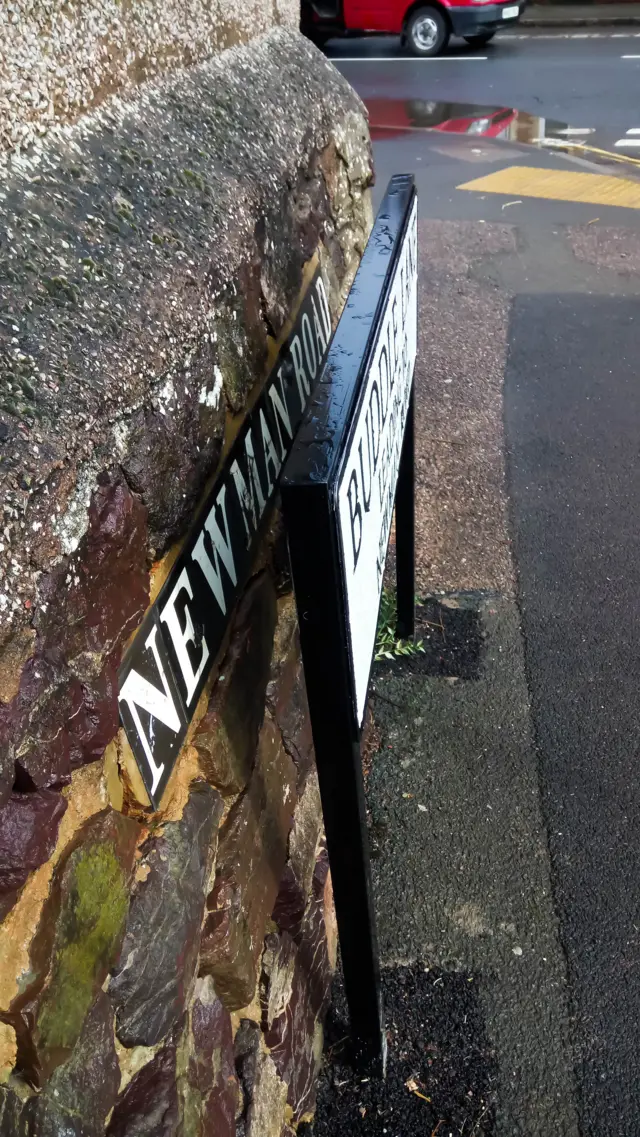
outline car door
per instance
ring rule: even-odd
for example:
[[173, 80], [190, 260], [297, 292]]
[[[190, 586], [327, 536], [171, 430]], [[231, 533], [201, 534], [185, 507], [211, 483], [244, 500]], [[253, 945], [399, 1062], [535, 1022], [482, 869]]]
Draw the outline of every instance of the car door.
[[344, 0], [344, 16], [345, 26], [349, 29], [394, 33], [399, 33], [402, 29], [403, 19], [406, 8], [406, 3], [395, 0]]

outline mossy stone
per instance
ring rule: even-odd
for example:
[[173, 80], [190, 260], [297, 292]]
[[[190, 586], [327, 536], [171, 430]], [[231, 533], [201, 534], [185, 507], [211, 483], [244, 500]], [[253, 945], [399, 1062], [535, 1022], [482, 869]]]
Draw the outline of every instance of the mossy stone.
[[[57, 1066], [67, 1058], [80, 1036], [87, 1014], [117, 957], [121, 945], [129, 903], [129, 889], [135, 850], [140, 831], [137, 823], [113, 811], [100, 814], [87, 826], [80, 843], [61, 866], [55, 880], [48, 912], [44, 912], [42, 937], [33, 947], [39, 976], [36, 997], [27, 995], [20, 1025], [21, 1049], [31, 1054], [33, 1068], [30, 1073], [33, 1080], [41, 1084]], [[24, 1032], [31, 1026], [28, 1038]]]

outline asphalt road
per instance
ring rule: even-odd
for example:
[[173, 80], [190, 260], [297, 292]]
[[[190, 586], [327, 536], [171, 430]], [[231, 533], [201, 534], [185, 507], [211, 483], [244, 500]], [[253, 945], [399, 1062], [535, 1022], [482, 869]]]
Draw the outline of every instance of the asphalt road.
[[[363, 98], [424, 99], [514, 107], [532, 114], [561, 121], [575, 128], [593, 128], [599, 145], [614, 145], [627, 131], [640, 126], [640, 35], [632, 31], [543, 33], [514, 31], [501, 33], [483, 50], [473, 50], [461, 40], [452, 39], [447, 54], [432, 60], [416, 60], [402, 56], [398, 40], [382, 37], [331, 41], [326, 50]], [[625, 55], [638, 55], [637, 59], [625, 59]]]
[[[401, 59], [392, 41], [333, 43], [328, 51], [370, 107], [380, 197], [391, 172], [415, 170], [420, 194], [421, 284], [420, 357], [417, 369], [418, 571], [421, 593], [441, 591], [453, 608], [473, 607], [482, 630], [483, 652], [476, 679], [383, 669], [375, 677], [374, 707], [383, 742], [370, 779], [369, 802], [376, 843], [375, 882], [384, 960], [421, 960], [451, 971], [466, 967], [478, 975], [486, 1022], [499, 1068], [496, 1134], [638, 1137], [640, 1130], [640, 790], [638, 785], [640, 636], [640, 519], [638, 335], [640, 324], [640, 170], [590, 153], [564, 153], [525, 142], [561, 124], [594, 132], [581, 136], [596, 148], [633, 155], [634, 146], [614, 146], [640, 125], [640, 58], [640, 39], [631, 35], [528, 35], [511, 32], [480, 54], [454, 43], [448, 57], [430, 62]], [[467, 132], [470, 121], [491, 119], [492, 108], [525, 112], [504, 140]], [[605, 177], [603, 200], [578, 201], [580, 177]], [[627, 207], [616, 205], [620, 177], [629, 181]], [[510, 190], [513, 166], [521, 170], [518, 193]], [[424, 128], [425, 117], [445, 129]], [[532, 196], [543, 183], [548, 196]]]

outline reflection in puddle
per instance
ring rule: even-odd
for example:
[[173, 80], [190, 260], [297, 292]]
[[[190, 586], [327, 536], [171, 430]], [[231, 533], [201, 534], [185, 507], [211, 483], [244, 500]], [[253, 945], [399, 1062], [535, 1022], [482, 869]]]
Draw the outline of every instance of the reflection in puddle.
[[591, 133], [590, 128], [571, 128], [567, 124], [511, 108], [418, 99], [399, 99], [369, 98], [365, 100], [369, 114], [372, 140], [381, 140], [406, 131], [427, 129], [446, 133], [498, 139], [538, 145], [574, 145], [573, 137]]

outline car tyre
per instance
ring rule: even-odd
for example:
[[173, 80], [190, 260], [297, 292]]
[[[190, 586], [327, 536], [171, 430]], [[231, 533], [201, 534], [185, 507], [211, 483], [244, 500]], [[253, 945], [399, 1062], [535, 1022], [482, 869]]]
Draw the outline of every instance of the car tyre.
[[428, 57], [437, 55], [445, 49], [450, 37], [450, 30], [443, 14], [437, 7], [421, 7], [411, 13], [405, 28], [405, 37], [407, 45], [412, 54], [419, 57]]
[[495, 31], [489, 32], [471, 36], [465, 36], [464, 38], [467, 44], [473, 47], [482, 47], [489, 43], [494, 37]]

